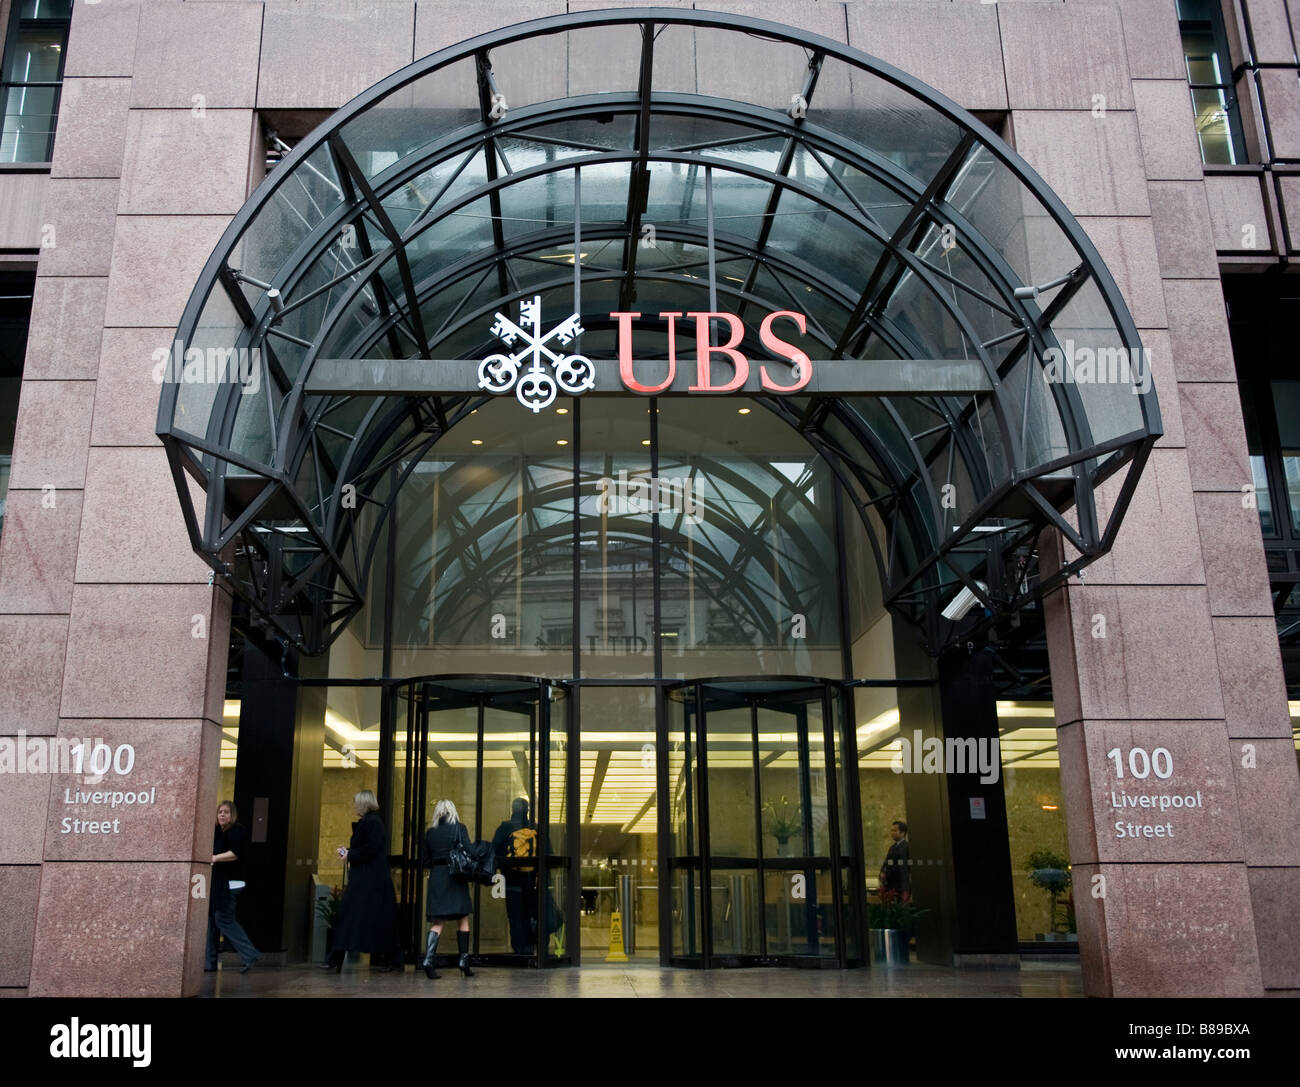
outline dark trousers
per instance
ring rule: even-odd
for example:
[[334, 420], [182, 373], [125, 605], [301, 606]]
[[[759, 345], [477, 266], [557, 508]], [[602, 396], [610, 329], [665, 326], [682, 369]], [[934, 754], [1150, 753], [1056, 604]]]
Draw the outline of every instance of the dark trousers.
[[509, 924], [512, 949], [516, 954], [531, 955], [535, 953], [537, 936], [537, 877], [533, 875], [513, 878], [506, 874], [505, 901]]
[[238, 952], [242, 964], [251, 965], [259, 959], [259, 953], [239, 923], [236, 915], [237, 899], [241, 889], [215, 891], [211, 900], [208, 921], [205, 963], [205, 969], [216, 969], [218, 962], [218, 933], [225, 936], [228, 943]]

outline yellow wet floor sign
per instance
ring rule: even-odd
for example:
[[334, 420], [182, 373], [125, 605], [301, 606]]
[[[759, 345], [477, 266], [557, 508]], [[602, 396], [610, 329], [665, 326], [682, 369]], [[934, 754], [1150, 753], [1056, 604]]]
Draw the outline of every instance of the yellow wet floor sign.
[[623, 949], [623, 938], [621, 914], [615, 911], [611, 916], [610, 947], [605, 962], [628, 962], [627, 957]]

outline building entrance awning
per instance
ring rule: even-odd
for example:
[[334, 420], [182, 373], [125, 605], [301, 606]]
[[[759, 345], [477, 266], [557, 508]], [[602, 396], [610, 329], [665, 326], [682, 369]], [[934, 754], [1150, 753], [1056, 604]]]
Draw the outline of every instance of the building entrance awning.
[[[631, 336], [638, 385], [688, 396], [700, 353], [730, 344], [750, 365], [729, 395], [750, 395], [825, 455], [869, 532], [885, 596], [939, 649], [961, 631], [961, 593], [994, 622], [1108, 550], [1161, 424], [1147, 358], [1126, 305], [1088, 238], [1055, 195], [994, 133], [951, 101], [887, 64], [835, 42], [769, 22], [701, 11], [642, 9], [561, 15], [486, 34], [407, 66], [356, 98], [285, 155], [229, 226], [187, 304], [164, 379], [158, 420], [194, 546], [259, 615], [308, 652], [324, 649], [362, 605], [379, 532], [405, 472], [487, 396], [519, 395], [521, 427], [547, 395], [619, 393], [632, 388], [615, 361]], [[1037, 577], [1035, 541], [1047, 525], [1064, 531], [1078, 557], [1049, 582]], [[557, 337], [526, 358], [518, 333]], [[777, 345], [797, 342], [811, 373]], [[660, 368], [674, 351], [680, 370], [670, 378]]]

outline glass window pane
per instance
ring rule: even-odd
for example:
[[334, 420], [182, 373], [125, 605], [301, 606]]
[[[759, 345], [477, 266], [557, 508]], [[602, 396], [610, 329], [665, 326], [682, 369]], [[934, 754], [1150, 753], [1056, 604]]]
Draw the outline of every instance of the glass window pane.
[[3, 134], [0, 138], [0, 161], [13, 162], [42, 162], [48, 160], [50, 141], [57, 117], [58, 89], [47, 87], [11, 87], [6, 91]]
[[45, 82], [55, 82], [59, 80], [65, 42], [67, 34], [66, 28], [47, 28], [20, 27], [8, 48], [3, 78], [8, 82], [30, 83]]
[[764, 907], [768, 955], [831, 956], [836, 955], [835, 909], [831, 869], [810, 867], [796, 871], [766, 871], [764, 879]]
[[1267, 537], [1276, 537], [1279, 531], [1274, 516], [1274, 503], [1268, 477], [1267, 464], [1258, 411], [1256, 383], [1250, 380], [1242, 380], [1239, 384], [1253, 485], [1255, 489], [1255, 500], [1259, 515], [1262, 534]]
[[1053, 704], [1049, 702], [998, 702], [1001, 755], [1018, 938], [1022, 941], [1076, 940], [1065, 813]]
[[[397, 562], [394, 604], [394, 674], [417, 675], [443, 672], [569, 675], [572, 670], [572, 423], [567, 399], [534, 418], [511, 396], [486, 404], [434, 446], [408, 477], [397, 500]], [[383, 614], [382, 593], [367, 604]]]
[[708, 807], [711, 851], [715, 858], [757, 858], [753, 754], [751, 715], [748, 706], [732, 707], [718, 706], [707, 710]]
[[714, 956], [743, 955], [753, 956], [761, 954], [760, 913], [760, 883], [758, 870], [714, 867], [711, 879], [711, 909]]
[[1193, 89], [1191, 93], [1197, 134], [1204, 163], [1210, 164], [1231, 164], [1235, 162], [1226, 96], [1222, 91], [1209, 89]]
[[20, 8], [20, 17], [24, 19], [70, 19], [72, 12], [73, 0], [22, 0]]
[[600, 960], [609, 952], [613, 911], [618, 908], [625, 942], [636, 957], [658, 958], [660, 853], [658, 836], [657, 775], [654, 689], [649, 687], [607, 687], [582, 689], [580, 703], [582, 727], [580, 785], [576, 814], [581, 826], [581, 879], [587, 901], [581, 921], [584, 955]]
[[[504, 877], [504, 899], [482, 891], [478, 894], [478, 950], [483, 953], [508, 952], [520, 955], [535, 955], [538, 935], [538, 892], [540, 839], [536, 836], [538, 742], [539, 736], [534, 690], [528, 700], [497, 698], [498, 704], [484, 707], [481, 818], [471, 837], [492, 841], [497, 848], [500, 870]], [[526, 853], [530, 841], [535, 855], [530, 859], [510, 858], [511, 844], [517, 840], [516, 852]]]
[[1300, 381], [1273, 381], [1272, 389], [1286, 493], [1293, 532], [1300, 532]]
[[650, 401], [638, 399], [587, 399], [582, 403], [581, 424], [582, 455], [579, 484], [581, 529], [579, 544], [582, 669], [585, 676], [653, 676], [654, 656], [652, 649], [654, 611], [651, 496]]

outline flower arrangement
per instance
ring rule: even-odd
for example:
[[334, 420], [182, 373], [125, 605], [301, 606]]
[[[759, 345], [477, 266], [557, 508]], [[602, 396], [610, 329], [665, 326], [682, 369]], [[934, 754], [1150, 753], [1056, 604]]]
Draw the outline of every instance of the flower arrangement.
[[886, 888], [879, 893], [880, 903], [868, 903], [869, 927], [875, 929], [894, 929], [906, 932], [910, 932], [918, 918], [930, 912], [913, 904], [910, 894]]
[[763, 805], [764, 814], [768, 817], [766, 821], [767, 831], [783, 846], [801, 830], [801, 821], [792, 810], [787, 797], [783, 795], [779, 800], [780, 807], [779, 811], [774, 803], [769, 801]]

